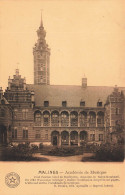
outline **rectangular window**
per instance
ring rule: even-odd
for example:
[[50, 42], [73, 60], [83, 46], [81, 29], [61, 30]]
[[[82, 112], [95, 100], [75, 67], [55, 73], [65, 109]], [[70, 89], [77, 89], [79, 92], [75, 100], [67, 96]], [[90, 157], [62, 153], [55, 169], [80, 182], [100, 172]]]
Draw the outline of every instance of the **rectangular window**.
[[44, 101], [44, 106], [47, 107], [49, 106], [49, 101]]
[[117, 116], [120, 112], [120, 109], [118, 108], [117, 107], [115, 112]]
[[12, 132], [12, 138], [14, 139], [15, 138], [16, 140], [17, 136], [17, 129], [13, 129]]
[[102, 106], [102, 102], [97, 102], [97, 106], [100, 107]]
[[66, 101], [62, 101], [62, 106], [65, 107], [67, 106], [67, 102]]
[[101, 124], [101, 118], [97, 118], [97, 124]]
[[23, 130], [23, 138], [28, 138], [28, 130]]
[[103, 134], [99, 134], [99, 141], [103, 141]]
[[95, 141], [95, 134], [90, 134], [90, 141]]
[[18, 110], [17, 109], [14, 109], [14, 116], [13, 114], [15, 120], [16, 118], [17, 120], [17, 116]]
[[28, 117], [28, 109], [23, 109], [22, 112], [22, 116], [23, 120], [26, 120]]
[[80, 104], [80, 106], [85, 106], [85, 101], [81, 101]]

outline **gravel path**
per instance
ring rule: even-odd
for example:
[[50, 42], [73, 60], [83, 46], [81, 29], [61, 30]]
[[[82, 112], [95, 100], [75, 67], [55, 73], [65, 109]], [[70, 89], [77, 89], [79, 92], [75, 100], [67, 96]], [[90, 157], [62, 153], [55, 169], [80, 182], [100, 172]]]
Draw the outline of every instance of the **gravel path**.
[[81, 161], [84, 156], [85, 158], [93, 156], [93, 153], [84, 153], [83, 155], [69, 156], [65, 157], [55, 156], [41, 155], [40, 153], [36, 153], [35, 155], [34, 153], [34, 157], [42, 158], [41, 159], [41, 160], [45, 158], [46, 159], [49, 161], [70, 161], [75, 162], [73, 161], [77, 162]]

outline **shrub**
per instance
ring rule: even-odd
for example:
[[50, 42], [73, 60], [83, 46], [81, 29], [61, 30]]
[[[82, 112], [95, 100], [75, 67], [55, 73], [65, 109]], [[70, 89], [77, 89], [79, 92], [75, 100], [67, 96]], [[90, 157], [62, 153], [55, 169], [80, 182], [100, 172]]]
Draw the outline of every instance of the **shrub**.
[[124, 159], [124, 145], [118, 144], [113, 145], [109, 144], [104, 144], [102, 145], [97, 149], [96, 154], [95, 156], [96, 160], [101, 161], [123, 161]]
[[52, 148], [49, 152], [48, 150], [48, 155], [59, 156], [71, 156], [76, 155], [83, 154], [83, 151], [81, 147], [75, 147], [77, 148], [73, 147], [63, 147], [59, 148], [61, 147], [55, 147], [57, 148]]
[[34, 151], [38, 150], [38, 146], [35, 144], [31, 144], [31, 147], [33, 150]]
[[12, 161], [10, 160], [15, 161], [24, 161], [35, 160], [33, 156], [32, 156], [34, 152], [34, 147], [29, 147], [29, 143], [24, 143], [26, 144], [19, 144], [18, 146], [14, 146], [11, 148], [6, 149], [6, 152], [3, 157], [3, 160], [7, 160]]

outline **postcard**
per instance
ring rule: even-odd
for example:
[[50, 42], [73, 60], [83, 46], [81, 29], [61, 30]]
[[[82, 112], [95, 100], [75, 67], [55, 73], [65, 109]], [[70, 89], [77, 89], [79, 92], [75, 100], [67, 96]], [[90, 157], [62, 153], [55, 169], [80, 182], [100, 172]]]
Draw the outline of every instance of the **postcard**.
[[71, 0], [65, 1], [47, 0], [27, 1], [1, 0], [0, 3], [0, 169], [0, 191], [2, 195], [9, 195], [14, 194], [25, 195], [55, 195], [59, 194], [64, 195], [101, 195], [124, 195], [125, 191], [124, 186], [125, 165], [124, 160], [124, 142], [125, 120], [125, 65], [124, 67], [125, 33], [124, 11], [125, 3], [123, 0], [111, 0], [107, 1], [101, 0], [90, 1], [84, 0], [79, 1]]

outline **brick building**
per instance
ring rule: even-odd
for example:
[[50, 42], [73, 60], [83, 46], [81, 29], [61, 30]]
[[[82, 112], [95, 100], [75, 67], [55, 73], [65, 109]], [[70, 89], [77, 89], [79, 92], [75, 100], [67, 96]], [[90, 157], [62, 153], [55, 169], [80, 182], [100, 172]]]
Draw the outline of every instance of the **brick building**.
[[[118, 142], [121, 137], [123, 137], [125, 116], [125, 88], [97, 86], [88, 86], [86, 77], [82, 78], [81, 86], [68, 86], [50, 85], [50, 50], [45, 39], [46, 33], [43, 26], [43, 22], [42, 21], [37, 32], [38, 40], [33, 49], [34, 61], [34, 84], [26, 84], [26, 79], [21, 77], [18, 68], [12, 79], [9, 76], [8, 82], [8, 86], [3, 95], [2, 90], [0, 92], [0, 139], [1, 143], [9, 142], [16, 142], [20, 143], [25, 142], [43, 143], [45, 145], [51, 145], [64, 146], [75, 145], [79, 146], [85, 143], [100, 143], [108, 141]], [[3, 109], [5, 112], [3, 115]]]

